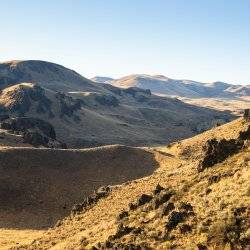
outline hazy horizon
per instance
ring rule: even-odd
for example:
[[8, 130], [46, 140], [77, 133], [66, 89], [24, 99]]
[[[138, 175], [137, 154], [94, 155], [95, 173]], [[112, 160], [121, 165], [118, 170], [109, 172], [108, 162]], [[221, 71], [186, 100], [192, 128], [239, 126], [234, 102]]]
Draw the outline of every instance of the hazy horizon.
[[192, 0], [187, 2], [183, 0], [171, 1], [134, 1], [130, 0], [122, 2], [113, 0], [101, 1], [96, 0], [90, 1], [77, 0], [73, 2], [65, 1], [48, 1], [36, 2], [29, 0], [20, 1], [16, 0], [10, 2], [1, 2], [2, 20], [0, 56], [0, 61], [17, 60], [43, 60], [57, 63], [73, 69], [85, 77], [104, 76], [119, 78], [127, 75], [136, 74], [162, 75], [174, 79], [185, 79], [203, 82], [212, 82], [219, 81], [236, 84], [250, 84], [250, 58], [246, 55], [250, 54], [250, 32], [249, 28], [250, 20], [250, 1], [245, 0], [237, 1], [204, 1]]

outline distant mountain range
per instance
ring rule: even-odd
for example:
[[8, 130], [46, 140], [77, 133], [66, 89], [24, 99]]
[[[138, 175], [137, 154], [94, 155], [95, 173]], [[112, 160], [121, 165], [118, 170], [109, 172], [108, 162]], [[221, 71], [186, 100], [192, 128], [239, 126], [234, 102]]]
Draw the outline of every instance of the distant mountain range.
[[[96, 82], [87, 79], [74, 71], [57, 64], [41, 61], [13, 61], [0, 64], [0, 125], [9, 131], [8, 138], [5, 130], [2, 136], [2, 142], [12, 138], [11, 146], [15, 145], [15, 141], [20, 141], [20, 134], [24, 136], [25, 141], [32, 144], [53, 147], [58, 146], [65, 147], [64, 142], [69, 147], [78, 148], [112, 144], [121, 144], [139, 146], [164, 144], [194, 135], [211, 127], [218, 123], [224, 123], [235, 118], [228, 112], [223, 112], [208, 108], [187, 104], [175, 98], [163, 97], [152, 94], [150, 90], [146, 90], [135, 85], [122, 86], [122, 88], [99, 82], [101, 80], [108, 82], [110, 78], [96, 78]], [[13, 137], [18, 134], [17, 138]]]
[[136, 74], [123, 77], [118, 79], [114, 79], [105, 77], [95, 77], [91, 79], [96, 82], [107, 83], [120, 88], [137, 87], [145, 89], [150, 89], [154, 93], [160, 95], [174, 96], [192, 98], [235, 98], [243, 96], [250, 96], [250, 85], [235, 85], [222, 82], [205, 83], [189, 80], [176, 80], [160, 75], [156, 75]]

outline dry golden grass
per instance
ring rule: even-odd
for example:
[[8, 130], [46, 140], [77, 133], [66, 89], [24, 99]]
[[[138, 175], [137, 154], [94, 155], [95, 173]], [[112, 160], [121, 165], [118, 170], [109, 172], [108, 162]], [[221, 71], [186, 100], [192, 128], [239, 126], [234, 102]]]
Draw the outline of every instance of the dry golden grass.
[[0, 229], [0, 249], [2, 250], [6, 250], [12, 247], [15, 247], [21, 244], [27, 244], [31, 243], [34, 239], [35, 238], [40, 237], [44, 232], [44, 230], [29, 230], [21, 229], [23, 230], [15, 229]]
[[[240, 238], [248, 237], [250, 198], [250, 174], [249, 170], [250, 164], [250, 147], [249, 143], [238, 153], [200, 173], [196, 171], [197, 161], [193, 157], [199, 158], [202, 146], [206, 140], [213, 138], [237, 138], [240, 131], [247, 129], [250, 124], [242, 120], [238, 120], [184, 141], [162, 148], [155, 148], [149, 149], [154, 155], [156, 161], [160, 166], [152, 175], [123, 184], [114, 188], [109, 196], [98, 201], [96, 205], [84, 213], [74, 216], [66, 217], [63, 221], [61, 226], [50, 229], [30, 245], [25, 245], [18, 249], [90, 249], [99, 242], [105, 242], [109, 236], [115, 234], [118, 224], [117, 217], [120, 212], [128, 209], [128, 205], [143, 194], [151, 194], [158, 182], [163, 187], [174, 189], [176, 193], [173, 197], [172, 201], [177, 208], [183, 202], [191, 204], [195, 215], [184, 222], [190, 225], [193, 230], [189, 233], [181, 233], [179, 227], [171, 231], [170, 238], [163, 240], [159, 240], [157, 235], [162, 234], [166, 225], [167, 217], [159, 217], [159, 210], [145, 211], [139, 209], [129, 212], [129, 219], [124, 221], [124, 225], [142, 228], [146, 234], [127, 234], [120, 239], [125, 245], [131, 243], [141, 244], [143, 242], [153, 249], [196, 249], [199, 244], [208, 246], [208, 249], [229, 249], [237, 231], [227, 231], [235, 227], [236, 218], [234, 214], [235, 209], [245, 207], [249, 209], [241, 214], [241, 220]], [[219, 176], [220, 180], [213, 182], [209, 181], [212, 176]], [[187, 157], [180, 157], [183, 152], [190, 151]], [[144, 163], [137, 162], [142, 168]]]
[[[42, 88], [43, 84], [39, 82], [39, 87], [33, 83], [21, 83], [3, 89], [0, 94], [0, 108], [5, 110], [11, 117], [25, 116], [38, 118], [50, 122], [55, 129], [58, 140], [66, 143], [69, 148], [76, 148], [91, 147], [103, 145], [120, 144], [135, 146], [145, 146], [164, 145], [170, 142], [190, 137], [201, 131], [211, 128], [215, 123], [229, 121], [235, 117], [216, 110], [189, 105], [175, 99], [142, 93], [139, 90], [132, 95], [117, 89], [121, 94], [107, 90], [101, 85], [94, 91], [80, 91], [77, 89], [69, 92], [67, 97], [60, 99], [57, 92], [49, 88]], [[117, 102], [114, 106], [97, 102], [98, 98], [112, 97]], [[74, 106], [74, 102], [75, 98], [81, 99], [83, 103], [81, 108], [74, 110], [72, 114], [69, 107]], [[62, 87], [55, 90], [63, 91], [63, 85]]]
[[248, 96], [241, 96], [243, 97], [233, 98], [192, 98], [182, 98], [180, 97], [178, 98], [185, 102], [194, 105], [201, 106], [216, 109], [222, 111], [229, 111], [236, 115], [241, 115], [243, 110], [250, 107], [250, 97]]

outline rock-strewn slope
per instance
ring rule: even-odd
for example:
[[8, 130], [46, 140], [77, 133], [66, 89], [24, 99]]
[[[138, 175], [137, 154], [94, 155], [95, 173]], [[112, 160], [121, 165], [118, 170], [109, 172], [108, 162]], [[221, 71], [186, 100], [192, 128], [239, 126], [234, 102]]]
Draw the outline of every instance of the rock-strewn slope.
[[[250, 161], [250, 147], [249, 140], [250, 122], [243, 120], [238, 120], [204, 133], [193, 138], [172, 144], [167, 147], [156, 148], [152, 149], [160, 166], [151, 176], [129, 182], [113, 188], [93, 205], [85, 209], [75, 210], [73, 214], [66, 218], [31, 244], [17, 248], [20, 249], [226, 249], [248, 249], [250, 245], [250, 236], [249, 232], [250, 222], [250, 177], [249, 173]], [[243, 145], [239, 150], [230, 152], [221, 160], [200, 171], [196, 168], [202, 160], [206, 157], [208, 152], [202, 150], [209, 140], [243, 140]], [[214, 148], [222, 150], [221, 144], [214, 144]]]

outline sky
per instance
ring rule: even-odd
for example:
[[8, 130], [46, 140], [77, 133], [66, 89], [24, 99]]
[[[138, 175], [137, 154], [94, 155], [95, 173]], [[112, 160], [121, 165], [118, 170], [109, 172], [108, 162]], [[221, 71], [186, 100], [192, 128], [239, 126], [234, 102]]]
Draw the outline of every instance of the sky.
[[189, 79], [206, 82], [221, 81], [237, 84], [250, 84], [250, 0], [94, 0], [44, 0], [40, 1], [28, 0], [13, 0], [9, 1], [0, 1], [1, 20], [0, 25], [0, 61], [37, 59], [58, 63], [75, 70], [86, 77], [101, 76], [108, 76], [116, 78], [135, 73], [154, 74], [160, 74], [176, 79]]

